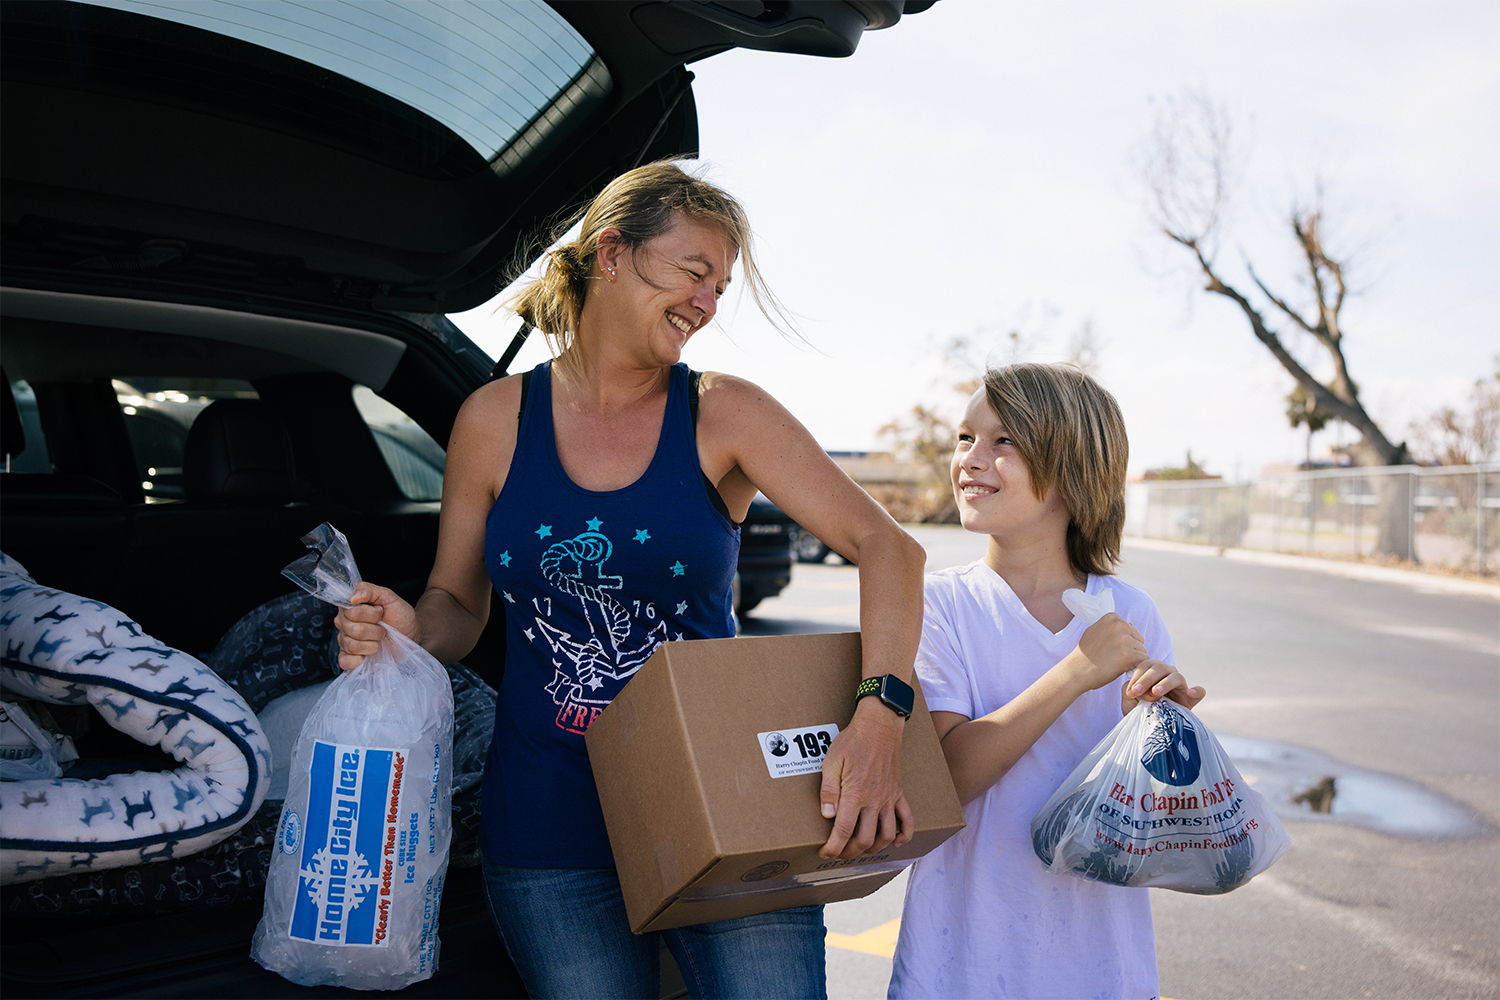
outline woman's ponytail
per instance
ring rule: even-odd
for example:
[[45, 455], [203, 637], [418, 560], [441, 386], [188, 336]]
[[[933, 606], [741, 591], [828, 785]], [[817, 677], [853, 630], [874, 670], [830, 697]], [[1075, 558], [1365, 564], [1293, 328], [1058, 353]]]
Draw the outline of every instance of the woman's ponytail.
[[592, 269], [592, 261], [584, 257], [580, 239], [558, 246], [547, 254], [541, 277], [521, 290], [510, 302], [510, 308], [529, 324], [544, 334], [554, 354], [560, 355], [570, 347], [578, 326]]

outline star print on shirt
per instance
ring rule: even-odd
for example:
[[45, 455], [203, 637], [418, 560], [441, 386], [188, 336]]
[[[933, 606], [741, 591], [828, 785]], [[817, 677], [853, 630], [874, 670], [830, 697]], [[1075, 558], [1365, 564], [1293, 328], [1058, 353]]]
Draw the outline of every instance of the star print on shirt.
[[589, 531], [597, 532], [602, 524], [601, 520], [597, 518], [592, 518], [586, 522]]
[[525, 629], [524, 633], [527, 639], [534, 641], [535, 637], [533, 631], [530, 629]]
[[683, 564], [679, 561], [670, 566], [673, 576], [681, 576], [684, 574], [685, 568]]
[[635, 534], [634, 539], [643, 545], [651, 537], [646, 529], [638, 529]]
[[500, 557], [499, 557], [503, 567], [508, 567], [512, 560], [512, 558], [508, 551], [506, 551], [501, 553]]
[[680, 615], [686, 612], [688, 605], [689, 604], [685, 601], [678, 603], [676, 607], [676, 613]]
[[502, 595], [506, 601], [511, 603], [515, 603], [514, 599], [510, 593], [502, 591]]
[[552, 534], [552, 526], [542, 524], [534, 532], [539, 535], [539, 539], [544, 539]]

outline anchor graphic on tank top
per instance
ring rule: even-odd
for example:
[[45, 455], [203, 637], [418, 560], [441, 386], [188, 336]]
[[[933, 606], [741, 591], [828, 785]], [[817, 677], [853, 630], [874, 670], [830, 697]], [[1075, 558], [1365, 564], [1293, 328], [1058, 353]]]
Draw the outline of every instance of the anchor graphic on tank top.
[[[544, 578], [560, 591], [581, 603], [590, 631], [588, 635], [574, 635], [537, 616], [535, 641], [544, 641], [554, 655], [551, 662], [555, 670], [552, 682], [545, 688], [559, 707], [556, 723], [562, 729], [582, 734], [612, 699], [595, 695], [605, 686], [605, 680], [623, 680], [633, 675], [661, 643], [669, 639], [665, 621], [658, 618], [655, 627], [642, 633], [627, 609], [609, 592], [623, 589], [623, 577], [603, 572], [614, 548], [608, 537], [596, 529], [553, 543], [543, 554], [540, 565]], [[551, 615], [551, 600], [532, 600], [538, 612]], [[648, 617], [656, 617], [654, 605], [647, 604]]]

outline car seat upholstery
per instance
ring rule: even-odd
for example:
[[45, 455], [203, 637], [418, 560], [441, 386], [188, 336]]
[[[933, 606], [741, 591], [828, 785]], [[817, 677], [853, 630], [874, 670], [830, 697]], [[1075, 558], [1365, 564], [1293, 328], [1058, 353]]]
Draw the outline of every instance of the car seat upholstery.
[[64, 473], [25, 473], [8, 471], [10, 460], [26, 449], [25, 431], [8, 377], [0, 370], [3, 397], [0, 401], [0, 444], [7, 471], [0, 473], [0, 543], [24, 564], [36, 566], [58, 586], [72, 592], [111, 595], [129, 535], [126, 503], [116, 489], [90, 476]]
[[131, 609], [143, 623], [187, 650], [206, 651], [247, 611], [295, 588], [279, 574], [281, 569], [302, 554], [301, 537], [332, 515], [346, 522], [351, 514], [304, 502], [311, 490], [297, 477], [290, 436], [282, 418], [261, 400], [223, 399], [208, 405], [195, 420], [186, 442], [183, 470], [185, 499], [181, 503], [149, 504], [136, 509], [123, 570], [126, 579], [145, 582], [133, 596]]
[[205, 504], [282, 505], [304, 499], [310, 490], [296, 476], [291, 440], [283, 421], [257, 399], [223, 399], [210, 404], [195, 420], [188, 434], [184, 457], [184, 489], [187, 502]]

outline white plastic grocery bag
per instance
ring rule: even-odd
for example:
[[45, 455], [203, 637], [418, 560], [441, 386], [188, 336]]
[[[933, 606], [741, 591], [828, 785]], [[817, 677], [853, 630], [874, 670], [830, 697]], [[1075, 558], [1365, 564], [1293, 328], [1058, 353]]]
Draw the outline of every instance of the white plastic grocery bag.
[[[358, 989], [398, 989], [432, 976], [438, 957], [438, 911], [447, 864], [451, 829], [453, 698], [448, 674], [429, 654], [399, 632], [389, 629], [377, 653], [333, 681], [312, 709], [297, 741], [267, 884], [263, 915], [252, 942], [252, 957], [263, 966], [300, 985], [334, 985]], [[284, 574], [318, 598], [345, 608], [360, 577], [344, 536], [326, 522], [302, 540], [317, 551], [285, 568]]]
[[[1138, 704], [1085, 758], [1035, 815], [1031, 827], [1034, 851], [1048, 870], [1124, 886], [1155, 887], [1200, 894], [1220, 894], [1242, 885], [1277, 861], [1291, 841], [1268, 802], [1246, 783], [1213, 734], [1191, 711], [1169, 700]], [[1073, 590], [1063, 596], [1071, 611], [1091, 623], [1113, 608], [1112, 592], [1105, 590], [1101, 601]]]

